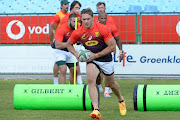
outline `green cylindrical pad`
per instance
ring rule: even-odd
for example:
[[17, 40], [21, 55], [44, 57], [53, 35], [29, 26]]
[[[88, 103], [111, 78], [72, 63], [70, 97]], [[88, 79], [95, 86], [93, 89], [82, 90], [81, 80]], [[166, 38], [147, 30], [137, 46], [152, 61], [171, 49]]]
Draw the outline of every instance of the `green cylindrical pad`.
[[[179, 111], [180, 109], [180, 85], [138, 85], [138, 88], [134, 90], [137, 90], [137, 94], [135, 95], [134, 93], [134, 98], [136, 97], [137, 97], [137, 103], [135, 102], [135, 98], [134, 100], [134, 104], [136, 106], [137, 104], [137, 108], [134, 110], [145, 111]], [[135, 94], [135, 91], [134, 92]]]
[[[44, 110], [48, 109], [57, 110], [92, 110], [91, 100], [90, 99], [87, 87], [86, 85], [60, 85], [44, 84], [16, 84], [14, 88], [14, 96], [13, 100], [14, 108], [17, 109], [37, 109]], [[85, 101], [86, 105], [84, 103]], [[85, 93], [82, 92], [84, 91]]]

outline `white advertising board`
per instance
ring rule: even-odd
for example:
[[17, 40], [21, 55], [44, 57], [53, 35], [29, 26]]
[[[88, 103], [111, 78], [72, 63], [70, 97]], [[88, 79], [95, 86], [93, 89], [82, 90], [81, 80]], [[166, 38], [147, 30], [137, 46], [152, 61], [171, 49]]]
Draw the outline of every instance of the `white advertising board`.
[[[125, 56], [125, 64], [123, 68], [123, 62], [118, 62], [120, 61], [116, 58], [118, 57], [114, 57], [115, 74], [163, 74], [165, 75], [170, 74], [177, 75], [175, 74], [180, 74], [179, 68], [180, 66], [180, 55], [179, 51], [180, 49], [180, 45], [123, 45], [123, 49], [126, 53]], [[117, 49], [117, 53], [119, 52]]]
[[[180, 70], [179, 72], [180, 64], [180, 52], [179, 54], [180, 46], [178, 45], [123, 45], [123, 50], [126, 52], [124, 62], [124, 67], [123, 65], [123, 61], [120, 62], [118, 57], [117, 59], [117, 55], [113, 57], [114, 63], [115, 74], [165, 74], [163, 75], [171, 74], [176, 75], [176, 74], [180, 75]], [[0, 46], [0, 73], [48, 73], [52, 74], [54, 62], [52, 48], [49, 46]], [[86, 64], [84, 63], [80, 63], [81, 71], [82, 73], [86, 73]], [[119, 51], [117, 48], [117, 53], [118, 55]]]

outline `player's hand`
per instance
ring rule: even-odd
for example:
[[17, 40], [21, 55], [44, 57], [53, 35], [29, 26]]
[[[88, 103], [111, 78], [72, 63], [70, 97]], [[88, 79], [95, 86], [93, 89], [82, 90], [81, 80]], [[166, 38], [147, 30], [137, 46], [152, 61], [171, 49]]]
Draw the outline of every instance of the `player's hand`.
[[120, 50], [120, 52], [118, 56], [119, 58], [120, 56], [120, 61], [124, 60], [123, 59], [123, 55], [124, 51], [122, 50]]
[[88, 50], [91, 54], [91, 55], [86, 61], [86, 62], [90, 62], [98, 57], [97, 56], [97, 55], [92, 52], [89, 50]]
[[79, 57], [77, 51], [75, 54], [76, 59], [81, 62], [83, 62], [79, 60]]

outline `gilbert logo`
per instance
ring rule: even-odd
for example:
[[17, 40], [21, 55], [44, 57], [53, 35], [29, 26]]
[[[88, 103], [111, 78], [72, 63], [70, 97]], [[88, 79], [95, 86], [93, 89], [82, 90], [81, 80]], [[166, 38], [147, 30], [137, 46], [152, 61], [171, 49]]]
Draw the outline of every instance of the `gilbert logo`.
[[[17, 40], [23, 37], [25, 33], [25, 27], [23, 23], [21, 21], [17, 20], [12, 20], [14, 21], [9, 22], [6, 28], [6, 32], [8, 36], [12, 39]], [[20, 28], [20, 32], [17, 34], [13, 34], [11, 30], [12, 27], [15, 22], [17, 27], [18, 26]]]

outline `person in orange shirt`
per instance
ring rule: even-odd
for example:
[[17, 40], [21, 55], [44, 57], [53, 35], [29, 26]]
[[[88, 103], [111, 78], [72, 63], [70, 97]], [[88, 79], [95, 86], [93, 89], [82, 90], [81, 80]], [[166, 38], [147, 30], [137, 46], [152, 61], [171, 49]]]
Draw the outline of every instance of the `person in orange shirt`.
[[[66, 84], [66, 73], [67, 65], [70, 71], [69, 76], [70, 84], [73, 84], [74, 82], [74, 58], [73, 54], [70, 53], [67, 48], [66, 45], [67, 40], [68, 40], [72, 33], [75, 29], [75, 18], [78, 16], [75, 14], [70, 14], [69, 17], [68, 22], [65, 23], [61, 25], [60, 26], [57, 30], [56, 33], [55, 41], [55, 45], [56, 49], [59, 49], [58, 53], [60, 53], [57, 55], [58, 61], [55, 63], [58, 65], [60, 72], [59, 83], [62, 84]], [[77, 62], [76, 66], [78, 64]]]
[[[56, 14], [53, 18], [50, 24], [49, 36], [51, 47], [53, 48], [53, 52], [55, 61], [59, 61], [56, 59], [56, 58], [58, 51], [58, 49], [55, 49], [55, 41], [54, 39], [56, 35], [55, 34], [57, 29], [60, 25], [62, 20], [65, 16], [70, 14], [70, 12], [68, 12], [69, 4], [68, 0], [61, 0], [61, 10], [58, 12]], [[58, 84], [58, 73], [59, 69], [56, 63], [57, 62], [55, 62], [53, 67], [54, 83], [54, 84]]]
[[[98, 16], [98, 22], [103, 24], [107, 26], [113, 36], [116, 41], [116, 43], [118, 47], [120, 52], [119, 55], [121, 59], [120, 60], [124, 59], [123, 58], [122, 45], [122, 44], [118, 31], [115, 25], [111, 23], [107, 23], [107, 14], [104, 12], [100, 12]], [[108, 98], [112, 97], [108, 94], [110, 93], [109, 91], [109, 87], [106, 86], [106, 84], [105, 84], [105, 88], [104, 97]], [[98, 79], [97, 84], [99, 87], [102, 83], [103, 79], [101, 78], [102, 79]], [[116, 53], [115, 51], [114, 54]]]
[[[106, 9], [105, 4], [104, 2], [98, 2], [97, 5], [96, 4], [98, 14], [101, 12], [105, 12]], [[115, 23], [112, 17], [106, 13], [107, 17], [107, 23], [110, 23], [115, 25]], [[95, 22], [98, 22], [98, 17], [97, 15], [94, 19]]]
[[[100, 73], [97, 79], [97, 84], [99, 89], [99, 93], [103, 93], [103, 89], [101, 84], [103, 81], [103, 75], [104, 74]], [[105, 12], [106, 9], [105, 4], [104, 2], [98, 2], [97, 5], [96, 4], [98, 14], [102, 12]], [[115, 24], [115, 23], [112, 17], [110, 16], [106, 13], [107, 17], [107, 21], [106, 22], [107, 24], [111, 24], [111, 25], [116, 27]], [[107, 97], [108, 98], [112, 96], [108, 95], [112, 93], [112, 90], [110, 88], [106, 87], [105, 88], [105, 92], [104, 97]], [[94, 20], [95, 22], [99, 22], [98, 17], [97, 15]], [[121, 50], [120, 52], [122, 52]]]
[[116, 45], [114, 38], [106, 26], [100, 23], [94, 22], [93, 21], [93, 14], [92, 10], [88, 8], [89, 9], [83, 9], [81, 12], [83, 25], [76, 30], [71, 34], [71, 36], [66, 43], [68, 49], [72, 54], [78, 58], [78, 54], [75, 50], [73, 46], [73, 44], [78, 42], [79, 40], [81, 43], [86, 49], [90, 51], [91, 55], [86, 61], [87, 63], [86, 68], [87, 76], [89, 87], [88, 89], [92, 104], [94, 108], [93, 112], [90, 114], [91, 118], [101, 119], [101, 115], [99, 111], [98, 100], [98, 92], [96, 88], [96, 80], [101, 70], [104, 73], [107, 85], [108, 86], [112, 89], [114, 93], [117, 97], [121, 115], [125, 115], [127, 110], [126, 109], [124, 98], [122, 96], [120, 92], [120, 88], [117, 82], [115, 82], [114, 77], [114, 64], [113, 64], [111, 52], [115, 51]]
[[[81, 3], [77, 1], [73, 1], [71, 4], [70, 9], [70, 14], [77, 14], [78, 18], [78, 23], [81, 27], [82, 22], [81, 21], [81, 13], [80, 9], [81, 7]], [[66, 16], [62, 19], [61, 24], [63, 24], [67, 22], [69, 17], [69, 15]]]
[[[73, 1], [71, 4], [70, 9], [70, 14], [76, 14], [78, 19], [78, 25], [82, 26], [81, 25], [82, 22], [81, 21], [81, 15], [80, 17], [81, 13], [80, 10], [81, 6], [80, 2], [77, 1]], [[82, 81], [82, 79], [80, 69], [79, 62], [77, 68], [76, 66], [77, 70], [77, 84], [84, 84]], [[69, 15], [66, 16], [62, 19], [61, 24], [67, 23], [68, 21]], [[79, 52], [81, 50], [81, 46], [80, 43], [77, 43], [76, 47], [76, 51]]]

